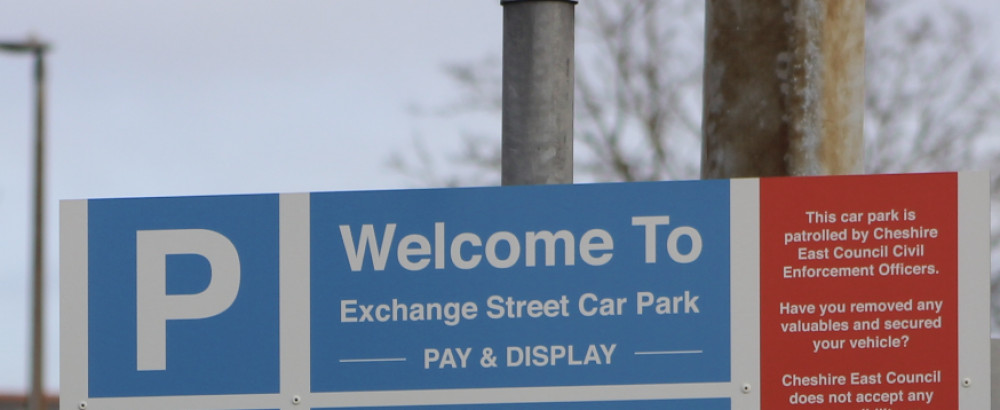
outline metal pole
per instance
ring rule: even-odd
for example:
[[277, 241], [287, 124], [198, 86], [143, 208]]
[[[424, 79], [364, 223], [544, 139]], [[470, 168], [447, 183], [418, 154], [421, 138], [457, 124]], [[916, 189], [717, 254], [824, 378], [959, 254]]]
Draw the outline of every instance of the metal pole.
[[706, 6], [702, 178], [723, 178], [789, 175], [848, 174], [863, 172], [864, 55], [865, 1], [798, 0], [794, 1], [754, 0], [738, 1], [707, 0]]
[[28, 410], [41, 410], [45, 408], [43, 377], [44, 335], [44, 224], [45, 114], [45, 65], [44, 56], [49, 47], [48, 45], [30, 36], [26, 42], [0, 42], [0, 50], [21, 53], [31, 53], [34, 58], [35, 117], [34, 122], [35, 133], [34, 138], [34, 175], [35, 179], [33, 205], [33, 229], [32, 296], [31, 364], [30, 375], [31, 380]]
[[502, 185], [545, 184], [573, 183], [573, 113], [575, 0], [501, 0], [504, 10], [502, 104]]
[[33, 276], [33, 314], [32, 337], [32, 366], [31, 395], [29, 403], [29, 410], [43, 410], [46, 406], [44, 394], [43, 368], [44, 345], [44, 234], [45, 144], [45, 74], [44, 47], [39, 47], [34, 50], [35, 64], [34, 76], [35, 86], [35, 171], [34, 213]]

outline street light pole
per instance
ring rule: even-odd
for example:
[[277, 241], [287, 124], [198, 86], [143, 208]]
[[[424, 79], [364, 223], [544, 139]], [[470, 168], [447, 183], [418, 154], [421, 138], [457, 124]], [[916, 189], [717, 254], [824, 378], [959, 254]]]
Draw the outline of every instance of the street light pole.
[[49, 48], [48, 44], [41, 42], [33, 37], [24, 42], [0, 42], [0, 50], [23, 53], [32, 53], [34, 60], [35, 115], [34, 121], [35, 133], [34, 149], [35, 157], [34, 170], [35, 182], [34, 186], [33, 247], [32, 315], [31, 370], [31, 389], [28, 410], [41, 410], [45, 408], [43, 379], [43, 363], [44, 341], [43, 322], [44, 316], [44, 283], [43, 268], [44, 226], [45, 114], [45, 64], [44, 57]]

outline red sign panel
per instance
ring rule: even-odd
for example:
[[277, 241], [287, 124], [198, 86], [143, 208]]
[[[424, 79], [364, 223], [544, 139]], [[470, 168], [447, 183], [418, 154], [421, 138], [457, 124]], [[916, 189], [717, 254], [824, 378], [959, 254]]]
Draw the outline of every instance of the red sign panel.
[[761, 407], [765, 409], [958, 409], [958, 320], [957, 174], [933, 174], [822, 178], [784, 178], [760, 180], [761, 215]]

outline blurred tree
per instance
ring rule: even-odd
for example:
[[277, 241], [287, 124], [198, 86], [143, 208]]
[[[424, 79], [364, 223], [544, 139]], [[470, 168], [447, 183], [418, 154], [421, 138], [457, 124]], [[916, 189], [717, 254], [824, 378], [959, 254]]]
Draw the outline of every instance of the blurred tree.
[[[575, 179], [580, 182], [603, 181], [629, 181], [698, 178], [700, 151], [701, 79], [703, 52], [704, 2], [697, 0], [641, 0], [637, 1], [591, 2], [577, 7], [576, 121], [574, 125], [576, 138]], [[475, 184], [496, 184], [499, 180], [499, 133], [464, 131], [461, 135], [461, 150], [434, 156], [426, 150], [426, 140], [415, 140], [414, 156], [395, 155], [392, 166], [423, 184], [451, 186]], [[499, 120], [501, 101], [501, 75], [499, 57], [489, 56], [479, 61], [453, 64], [446, 67], [446, 72], [459, 88], [459, 98], [454, 104], [433, 111], [439, 115], [460, 116], [490, 112]]]
[[[576, 178], [577, 182], [697, 179], [700, 156], [700, 131], [704, 26], [704, 2], [699, 0], [622, 0], [581, 3], [578, 9], [576, 115]], [[1000, 84], [996, 80], [1000, 70], [988, 49], [989, 41], [972, 12], [949, 2], [901, 2], [889, 0], [868, 0], [866, 22], [866, 89], [865, 110], [866, 170], [871, 173], [919, 172], [988, 169], [1000, 162], [1000, 123]], [[462, 132], [460, 150], [443, 153], [430, 153], [424, 140], [415, 140], [415, 154], [394, 156], [393, 166], [425, 185], [440, 186], [498, 184], [500, 139], [497, 132]], [[494, 56], [477, 62], [452, 64], [445, 69], [460, 90], [457, 102], [435, 112], [450, 117], [491, 114], [499, 131], [501, 77], [499, 59]], [[1000, 263], [994, 263], [993, 282], [994, 318], [1000, 319]], [[991, 174], [992, 213], [999, 216], [1000, 177]], [[1000, 223], [992, 227], [994, 261], [999, 262]]]
[[[1000, 71], [989, 49], [989, 40], [982, 31], [981, 21], [976, 21], [970, 12], [948, 3], [916, 4], [886, 0], [867, 0], [866, 33], [866, 105], [865, 110], [866, 170], [871, 173], [893, 173], [990, 169], [1000, 164], [1000, 123], [996, 114], [1000, 111], [1000, 89], [996, 81]], [[991, 175], [992, 253], [994, 259], [991, 286], [994, 333], [1000, 328], [1000, 224], [995, 223], [1000, 215], [1000, 174], [995, 169]]]

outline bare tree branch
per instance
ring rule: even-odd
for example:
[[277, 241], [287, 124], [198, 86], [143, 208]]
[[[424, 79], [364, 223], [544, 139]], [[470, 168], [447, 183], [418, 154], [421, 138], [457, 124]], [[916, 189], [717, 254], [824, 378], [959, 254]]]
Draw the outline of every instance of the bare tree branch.
[[[622, 0], [585, 2], [578, 5], [576, 99], [577, 179], [581, 181], [629, 181], [697, 178], [700, 158], [704, 1], [695, 0]], [[996, 113], [1000, 113], [1000, 71], [993, 60], [986, 58], [988, 46], [978, 30], [984, 22], [949, 2], [903, 2], [888, 0], [868, 0], [866, 11], [866, 83], [865, 112], [866, 169], [872, 173], [947, 171], [975, 168], [988, 169], [1000, 162], [1000, 144], [990, 137], [1000, 132]], [[463, 132], [456, 152], [441, 156], [414, 148], [413, 155], [395, 157], [396, 168], [409, 175], [430, 175], [425, 181], [440, 185], [464, 185], [494, 181], [499, 173], [499, 135]], [[500, 60], [494, 57], [475, 62], [448, 65], [444, 71], [454, 80], [459, 95], [455, 103], [437, 110], [436, 114], [456, 116], [475, 114], [500, 115]], [[991, 199], [1000, 199], [1000, 179], [995, 172], [991, 177]], [[992, 229], [993, 252], [999, 256], [1000, 230]], [[1000, 291], [1000, 265], [994, 269], [993, 293]], [[994, 296], [994, 310], [1000, 314], [1000, 306]]]

